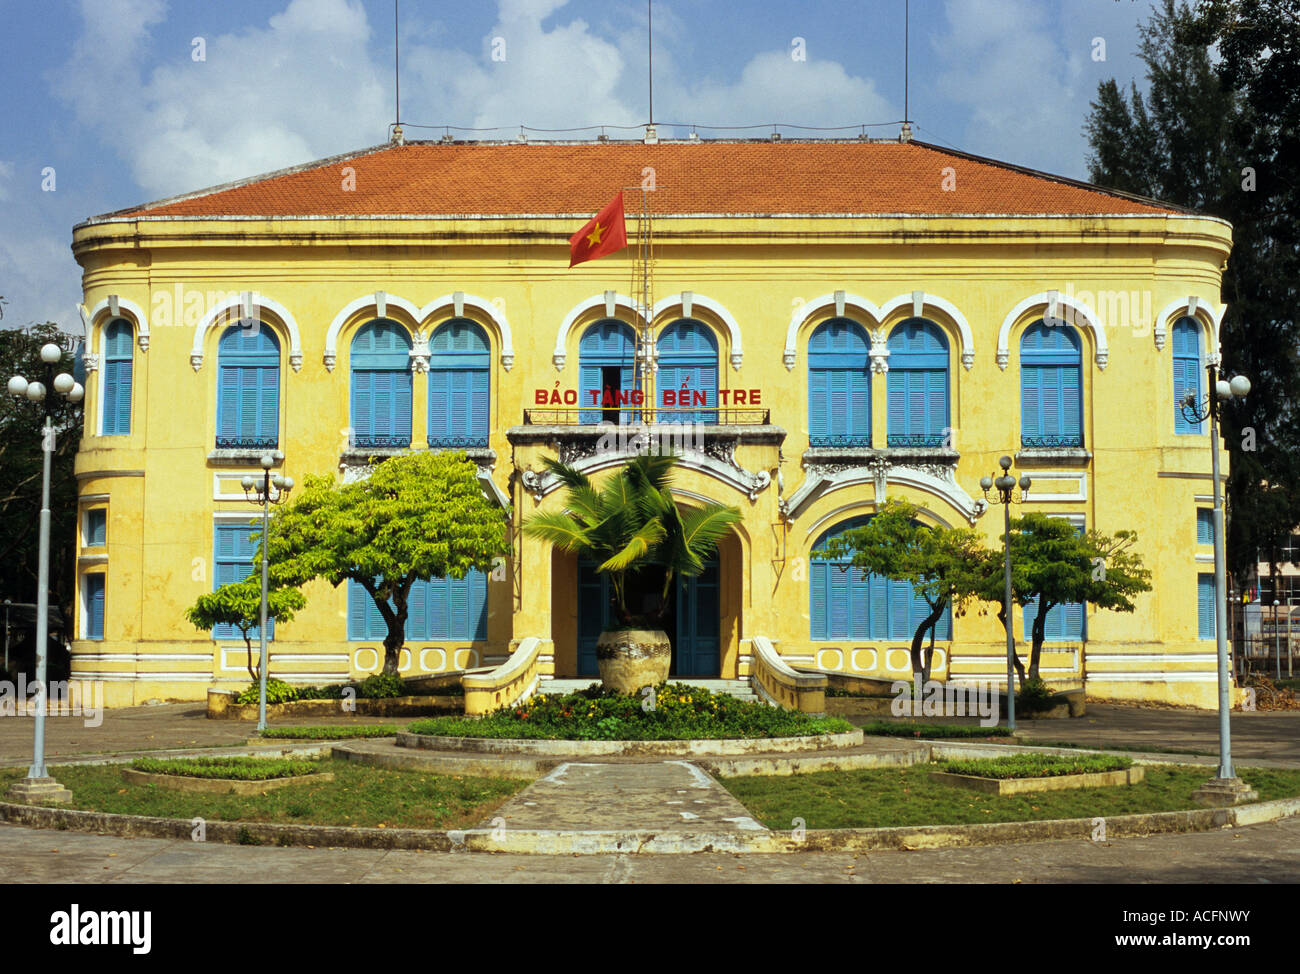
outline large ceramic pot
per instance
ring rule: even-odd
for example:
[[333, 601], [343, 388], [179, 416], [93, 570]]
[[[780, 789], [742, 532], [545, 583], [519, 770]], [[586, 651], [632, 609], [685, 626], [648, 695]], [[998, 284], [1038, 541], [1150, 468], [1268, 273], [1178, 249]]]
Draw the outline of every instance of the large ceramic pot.
[[661, 630], [626, 629], [603, 631], [597, 639], [596, 652], [599, 674], [604, 685], [629, 694], [635, 694], [646, 686], [656, 686], [666, 681], [671, 667], [671, 644], [667, 633]]

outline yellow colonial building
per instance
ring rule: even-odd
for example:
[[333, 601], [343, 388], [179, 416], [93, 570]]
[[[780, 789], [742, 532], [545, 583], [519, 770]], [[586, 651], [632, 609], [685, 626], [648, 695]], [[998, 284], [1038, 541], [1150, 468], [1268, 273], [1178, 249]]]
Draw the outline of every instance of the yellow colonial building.
[[[907, 648], [921, 608], [908, 588], [809, 557], [825, 539], [868, 516], [890, 496], [916, 502], [929, 523], [974, 526], [1000, 547], [1001, 511], [987, 509], [977, 483], [1007, 453], [1034, 484], [1022, 506], [1106, 532], [1134, 528], [1154, 585], [1131, 615], [1060, 606], [1049, 621], [1043, 677], [1099, 697], [1216, 705], [1208, 430], [1184, 422], [1175, 399], [1205, 385], [1203, 363], [1219, 351], [1220, 283], [1232, 229], [1212, 217], [912, 141], [658, 141], [651, 132], [644, 141], [547, 144], [395, 143], [91, 219], [74, 228], [74, 254], [84, 269], [86, 416], [79, 456], [80, 596], [72, 675], [104, 681], [109, 706], [247, 685], [244, 644], [235, 632], [198, 633], [182, 615], [199, 594], [251, 572], [251, 507], [239, 483], [269, 451], [283, 474], [359, 476], [369, 458], [410, 450], [466, 449], [512, 522], [515, 557], [492, 573], [417, 587], [401, 668], [407, 676], [488, 666], [513, 667], [526, 683], [595, 674], [594, 643], [609, 610], [600, 575], [517, 529], [531, 513], [563, 502], [541, 459], [555, 455], [592, 474], [611, 471], [650, 439], [683, 453], [674, 491], [683, 506], [713, 501], [739, 506], [744, 518], [703, 575], [678, 586], [671, 625], [676, 675], [746, 680], [766, 663], [892, 678], [910, 674]], [[379, 670], [383, 630], [362, 592], [312, 583], [305, 612], [272, 632], [271, 673], [293, 683], [331, 683]], [[1005, 637], [993, 611], [941, 621], [935, 673], [950, 679], [1005, 680]], [[569, 237], [623, 189], [631, 240], [643, 207], [653, 214], [652, 278], [636, 278], [635, 248], [569, 269]]]

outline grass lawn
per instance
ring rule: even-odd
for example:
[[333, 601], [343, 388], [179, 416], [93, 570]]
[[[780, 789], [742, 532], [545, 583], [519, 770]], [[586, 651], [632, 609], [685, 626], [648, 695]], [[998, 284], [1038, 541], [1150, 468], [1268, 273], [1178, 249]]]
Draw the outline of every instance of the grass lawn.
[[[1146, 766], [1146, 780], [1135, 785], [1008, 796], [983, 795], [931, 780], [932, 764], [913, 767], [818, 773], [788, 776], [753, 776], [721, 778], [722, 785], [749, 809], [753, 817], [772, 829], [789, 830], [798, 817], [811, 829], [1012, 822], [1093, 817], [1201, 808], [1190, 795], [1214, 775], [1214, 769], [1184, 766]], [[1239, 774], [1267, 800], [1300, 795], [1300, 769], [1239, 769]]]
[[1083, 744], [1075, 742], [1025, 739], [1021, 739], [1016, 742], [1018, 746], [1066, 748], [1107, 751], [1125, 751], [1138, 753], [1167, 754], [1178, 754], [1202, 756], [1217, 756], [1217, 751], [1200, 750], [1189, 747], [1170, 747], [1151, 745], [1140, 745], [1105, 743], [1099, 744]]
[[[363, 767], [347, 761], [323, 760], [319, 765], [321, 772], [334, 772], [334, 780], [249, 796], [193, 794], [168, 790], [151, 785], [127, 785], [120, 774], [123, 765], [54, 767], [52, 774], [73, 793], [73, 801], [62, 807], [189, 820], [197, 816], [214, 821], [241, 821], [369, 827], [444, 829], [473, 827], [489, 817], [501, 804], [528, 784], [527, 780], [438, 775]], [[26, 774], [25, 769], [0, 770], [0, 791]]]
[[992, 740], [998, 743], [1015, 743], [1011, 740], [997, 740], [1013, 738], [1011, 731], [1004, 727], [993, 726], [934, 724], [905, 720], [878, 720], [860, 726], [865, 734], [875, 736], [912, 737], [927, 739], [961, 739]]
[[297, 726], [269, 728], [257, 735], [263, 739], [310, 740], [338, 740], [362, 738], [379, 738], [395, 736], [402, 728], [396, 725], [379, 725], [320, 726]]

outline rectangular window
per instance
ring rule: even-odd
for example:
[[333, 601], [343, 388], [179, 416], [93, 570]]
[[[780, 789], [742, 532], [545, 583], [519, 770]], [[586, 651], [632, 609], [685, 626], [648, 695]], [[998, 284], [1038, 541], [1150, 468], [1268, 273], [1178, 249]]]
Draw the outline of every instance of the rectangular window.
[[85, 576], [85, 638], [92, 640], [100, 640], [104, 639], [105, 576], [102, 572]]
[[1198, 638], [1203, 640], [1216, 639], [1216, 624], [1214, 578], [1213, 574], [1198, 574]]
[[[404, 635], [408, 641], [445, 640], [486, 640], [487, 575], [471, 569], [464, 579], [435, 579], [414, 582], [408, 597], [408, 615]], [[348, 616], [347, 631], [349, 640], [382, 640], [387, 634], [387, 626], [373, 599], [361, 585], [350, 579], [348, 583]]]
[[106, 508], [90, 509], [86, 515], [86, 522], [83, 545], [87, 547], [96, 546], [104, 546], [106, 542]]
[[[242, 581], [259, 569], [253, 562], [257, 546], [250, 538], [251, 533], [260, 532], [260, 521], [241, 520], [217, 520], [214, 525], [213, 591], [225, 585]], [[215, 626], [212, 632], [213, 638], [219, 640], [243, 640], [243, 635], [237, 626], [226, 624]], [[254, 625], [249, 632], [250, 639], [260, 642], [260, 627]], [[268, 639], [274, 639], [274, 620], [268, 623]]]
[[1197, 508], [1197, 544], [1214, 544], [1214, 514], [1212, 509]]

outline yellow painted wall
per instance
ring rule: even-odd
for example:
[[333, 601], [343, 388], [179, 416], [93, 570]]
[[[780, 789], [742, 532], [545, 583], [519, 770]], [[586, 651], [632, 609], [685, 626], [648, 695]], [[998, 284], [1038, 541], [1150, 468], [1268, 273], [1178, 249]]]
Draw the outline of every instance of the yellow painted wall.
[[[1196, 496], [1210, 493], [1208, 437], [1174, 434], [1171, 340], [1158, 349], [1153, 330], [1172, 327], [1190, 296], [1199, 299], [1198, 318], [1212, 334], [1230, 228], [1208, 217], [1068, 217], [660, 219], [656, 224], [655, 298], [693, 293], [692, 316], [716, 328], [720, 388], [761, 389], [763, 406], [786, 434], [781, 446], [741, 444], [738, 466], [772, 479], [752, 496], [697, 468], [682, 471], [681, 490], [741, 507], [744, 522], [725, 554], [723, 677], [746, 672], [749, 639], [765, 635], [793, 661], [892, 676], [909, 671], [901, 644], [809, 640], [808, 549], [826, 526], [875, 508], [871, 479], [820, 496], [785, 524], [778, 503], [801, 488], [807, 436], [807, 340], [817, 323], [836, 314], [834, 292], [846, 292], [846, 315], [884, 331], [913, 314], [912, 292], [924, 292], [923, 313], [948, 335], [957, 486], [978, 498], [978, 480], [1019, 444], [1018, 334], [1045, 313], [1045, 301], [1027, 308], [1012, 323], [1005, 370], [997, 364], [998, 331], [1015, 306], [1037, 293], [1138, 292], [1136, 311], [1093, 298], [1109, 347], [1104, 370], [1097, 362], [1097, 336], [1082, 327], [1086, 466], [1016, 466], [1040, 484], [1023, 509], [1082, 516], [1097, 530], [1135, 529], [1155, 586], [1132, 615], [1089, 611], [1085, 664], [1076, 646], [1044, 658], [1048, 681], [1077, 682], [1085, 665], [1090, 695], [1214, 705], [1214, 643], [1196, 638], [1196, 575], [1213, 569], [1195, 543]], [[84, 269], [84, 304], [92, 311], [116, 294], [129, 321], [128, 302], [148, 316], [148, 349], [135, 348], [131, 436], [97, 437], [102, 370], [87, 374], [87, 425], [77, 463], [83, 499], [108, 495], [107, 560], [83, 560], [82, 571], [107, 571], [105, 639], [74, 642], [74, 675], [104, 678], [109, 706], [158, 698], [199, 699], [208, 687], [246, 685], [243, 648], [227, 653], [183, 620], [182, 610], [211, 587], [213, 518], [225, 514], [257, 515], [234, 485], [255, 463], [219, 467], [208, 460], [214, 446], [218, 326], [199, 334], [202, 363], [191, 364], [197, 325], [217, 296], [253, 291], [281, 346], [281, 470], [301, 483], [306, 474], [337, 471], [348, 428], [349, 346], [352, 334], [375, 315], [374, 292], [387, 294], [387, 317], [425, 335], [453, 315], [456, 291], [492, 340], [492, 478], [516, 504], [515, 520], [560, 503], [559, 491], [535, 501], [512, 472], [540, 468], [541, 445], [511, 446], [506, 430], [521, 423], [537, 389], [578, 389], [578, 342], [584, 325], [605, 316], [604, 291], [631, 292], [631, 251], [568, 270], [569, 220], [221, 220], [93, 222], [74, 231], [74, 250]], [[569, 675], [573, 621], [555, 610], [573, 604], [571, 561], [552, 578], [550, 551], [524, 537], [505, 580], [490, 582], [488, 641], [412, 645], [404, 673], [424, 672], [499, 659], [524, 637], [556, 638], [554, 671]], [[382, 657], [346, 639], [344, 592], [319, 582], [307, 587], [308, 609], [276, 630], [271, 673], [302, 682], [331, 682], [373, 671]], [[944, 648], [942, 675], [995, 678], [1005, 672], [1004, 637], [994, 614], [954, 619], [954, 642]], [[887, 493], [920, 503], [938, 521], [965, 523], [962, 512], [934, 491], [891, 483]], [[417, 449], [426, 442], [427, 378], [414, 375], [412, 439]], [[1084, 473], [1084, 500], [1052, 500], [1050, 475]], [[885, 444], [886, 375], [873, 378], [874, 444]], [[327, 331], [350, 302], [373, 298], [342, 321], [332, 372], [325, 364]], [[552, 361], [561, 324], [576, 307], [598, 299], [568, 330], [562, 371]], [[971, 329], [973, 365], [963, 367], [958, 322], [947, 308], [955, 308]], [[998, 546], [1003, 515], [996, 506], [974, 522]], [[302, 355], [300, 371], [292, 368], [288, 317], [297, 325]], [[797, 321], [793, 369], [783, 359], [791, 318]], [[105, 307], [92, 321], [92, 352], [111, 314]], [[682, 314], [678, 304], [655, 317], [656, 331]], [[506, 369], [503, 321], [508, 323], [514, 358]], [[738, 347], [717, 307], [740, 328]]]

